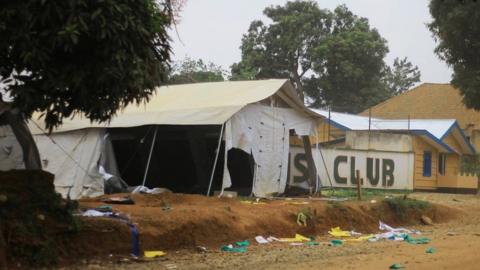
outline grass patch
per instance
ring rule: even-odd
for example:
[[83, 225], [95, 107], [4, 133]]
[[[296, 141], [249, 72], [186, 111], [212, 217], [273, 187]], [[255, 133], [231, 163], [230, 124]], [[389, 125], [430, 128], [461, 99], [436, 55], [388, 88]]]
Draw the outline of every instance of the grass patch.
[[[362, 188], [361, 193], [362, 191], [362, 199], [368, 199], [376, 197], [383, 197], [387, 195], [403, 195], [412, 193], [412, 191], [406, 190], [395, 190], [373, 189], [368, 189]], [[333, 188], [335, 189], [322, 190], [322, 196], [328, 197], [347, 198], [357, 198], [357, 192], [356, 188]]]
[[423, 210], [428, 208], [431, 206], [429, 202], [420, 200], [413, 199], [406, 196], [398, 196], [396, 197], [388, 198], [384, 200], [388, 207], [394, 211], [397, 215], [401, 217], [405, 217], [408, 211], [415, 210]]

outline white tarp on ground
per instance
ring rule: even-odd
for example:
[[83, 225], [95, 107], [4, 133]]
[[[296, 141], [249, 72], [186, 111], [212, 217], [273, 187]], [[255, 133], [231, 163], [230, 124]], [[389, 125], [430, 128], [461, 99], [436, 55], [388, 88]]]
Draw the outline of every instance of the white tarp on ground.
[[[326, 148], [319, 149], [312, 149], [316, 167], [323, 187], [356, 187], [355, 176], [355, 170], [360, 170], [360, 178], [363, 178], [362, 188], [397, 189], [413, 190], [414, 158], [414, 154], [409, 152], [364, 151], [360, 150], [349, 150]], [[309, 189], [308, 173], [304, 149], [299, 147], [291, 147], [290, 152], [290, 168], [289, 185], [300, 187], [305, 189]], [[321, 150], [321, 155], [315, 153]]]
[[[255, 168], [252, 194], [259, 197], [266, 197], [273, 193], [283, 193], [287, 182], [289, 143], [289, 130], [294, 129], [297, 135], [313, 135], [316, 125], [315, 119], [306, 116], [292, 109], [280, 108], [255, 104], [247, 106], [231, 118], [226, 124], [225, 128], [226, 154], [229, 149], [233, 148], [237, 148], [253, 155], [255, 162]], [[226, 188], [231, 186], [231, 182], [229, 173], [224, 173], [224, 178], [222, 187]]]

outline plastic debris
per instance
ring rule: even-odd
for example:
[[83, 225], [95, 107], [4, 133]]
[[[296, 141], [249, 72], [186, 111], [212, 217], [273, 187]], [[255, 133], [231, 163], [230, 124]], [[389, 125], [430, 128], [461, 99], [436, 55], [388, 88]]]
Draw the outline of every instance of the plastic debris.
[[249, 242], [248, 240], [243, 240], [245, 241], [241, 241], [234, 243], [239, 247], [248, 247], [250, 243]]
[[417, 239], [410, 237], [412, 236], [406, 235], [403, 240], [411, 244], [428, 244], [430, 241], [430, 239], [425, 237], [415, 238]]
[[202, 246], [198, 246], [196, 247], [198, 251], [202, 253], [206, 253], [208, 250], [206, 247]]
[[256, 236], [255, 239], [257, 242], [257, 243], [262, 244], [267, 244], [271, 242], [272, 241], [270, 241], [266, 239], [262, 236]]
[[425, 252], [429, 254], [432, 254], [436, 252], [436, 249], [432, 247], [428, 247]]
[[343, 244], [343, 241], [338, 239], [333, 239], [335, 240], [331, 240], [330, 243], [331, 246], [339, 246]]
[[112, 212], [102, 212], [97, 210], [91, 209], [90, 209], [81, 214], [83, 215], [81, 216], [90, 217], [97, 217], [108, 216], [112, 215]]
[[331, 228], [331, 229], [328, 233], [333, 236], [336, 237], [350, 237], [351, 235], [352, 234], [348, 231], [344, 231], [339, 228], [341, 227], [334, 227], [336, 228]]
[[278, 241], [283, 242], [303, 242], [310, 241], [311, 239], [302, 235], [296, 233], [295, 238], [282, 238], [278, 239]]
[[307, 225], [307, 219], [308, 217], [303, 212], [299, 212], [297, 216], [297, 221], [296, 221], [299, 226], [302, 226], [306, 227]]
[[162, 251], [144, 251], [144, 257], [149, 258], [154, 258], [164, 256], [166, 255], [166, 253]]
[[305, 245], [308, 246], [317, 246], [320, 244], [318, 242], [314, 241], [309, 241], [311, 242], [306, 242]]
[[390, 269], [401, 269], [406, 268], [402, 265], [397, 263], [392, 264], [389, 268]]
[[304, 244], [302, 243], [294, 242], [289, 244], [292, 246], [301, 246]]
[[222, 251], [236, 253], [244, 253], [248, 250], [247, 249], [246, 247], [235, 247], [232, 245], [224, 245], [226, 246], [222, 246], [221, 249]]

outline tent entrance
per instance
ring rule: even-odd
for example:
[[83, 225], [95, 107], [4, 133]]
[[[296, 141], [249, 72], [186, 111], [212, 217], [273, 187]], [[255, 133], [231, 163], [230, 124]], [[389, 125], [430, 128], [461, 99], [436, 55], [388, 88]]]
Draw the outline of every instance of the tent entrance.
[[[159, 187], [167, 188], [175, 192], [197, 194], [206, 194], [214, 161], [221, 127], [216, 125], [181, 126], [159, 125], [146, 126], [127, 128], [114, 128], [108, 129], [120, 175], [125, 182], [130, 186], [142, 185], [156, 128], [157, 133], [146, 178], [145, 185], [150, 188]], [[250, 172], [250, 162], [249, 155], [239, 150], [234, 149], [229, 151], [228, 167], [231, 173], [233, 186], [228, 190], [237, 190], [243, 195], [247, 191], [250, 195], [253, 176]], [[220, 189], [223, 177], [224, 151], [224, 144], [222, 143], [212, 186], [211, 192]]]

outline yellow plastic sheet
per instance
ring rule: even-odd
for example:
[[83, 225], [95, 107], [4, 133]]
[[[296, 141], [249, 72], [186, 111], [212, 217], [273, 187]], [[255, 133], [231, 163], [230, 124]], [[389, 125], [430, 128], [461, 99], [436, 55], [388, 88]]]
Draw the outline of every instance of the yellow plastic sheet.
[[349, 237], [351, 236], [350, 232], [341, 230], [340, 227], [334, 227], [336, 228], [331, 228], [331, 229], [328, 233], [333, 236], [336, 237]]
[[370, 238], [374, 236], [373, 234], [368, 234], [370, 235], [361, 236], [357, 238], [349, 239], [348, 239], [344, 241], [355, 242], [359, 242], [366, 241]]
[[296, 242], [311, 241], [311, 239], [302, 235], [298, 234], [297, 235], [296, 233], [295, 238], [280, 238], [279, 241], [282, 242]]
[[164, 256], [166, 255], [166, 253], [162, 251], [144, 251], [144, 257], [148, 258], [152, 258]]

